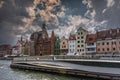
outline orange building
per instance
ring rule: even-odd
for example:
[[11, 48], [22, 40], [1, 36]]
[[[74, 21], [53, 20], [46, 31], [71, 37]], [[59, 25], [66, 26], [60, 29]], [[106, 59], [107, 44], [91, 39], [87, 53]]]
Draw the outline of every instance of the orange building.
[[68, 39], [67, 39], [64, 37], [63, 36], [60, 42], [60, 51], [61, 55], [66, 55], [68, 52]]
[[97, 32], [97, 53], [103, 53], [116, 52], [120, 52], [120, 30], [118, 27], [117, 29], [113, 29], [101, 31]]

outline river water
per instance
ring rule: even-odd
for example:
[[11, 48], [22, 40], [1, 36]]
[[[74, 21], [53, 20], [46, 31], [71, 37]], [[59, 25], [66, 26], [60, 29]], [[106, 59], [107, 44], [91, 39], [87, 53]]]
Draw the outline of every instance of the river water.
[[0, 60], [0, 80], [97, 80], [99, 79], [86, 78], [69, 76], [57, 74], [53, 74], [40, 72], [32, 71], [24, 70], [26, 71], [17, 69], [12, 69], [9, 67], [11, 62], [11, 61], [4, 60]]

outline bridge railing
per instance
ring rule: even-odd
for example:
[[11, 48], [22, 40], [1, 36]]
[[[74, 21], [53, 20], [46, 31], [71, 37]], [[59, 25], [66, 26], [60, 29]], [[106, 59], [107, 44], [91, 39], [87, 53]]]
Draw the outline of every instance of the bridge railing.
[[13, 61], [14, 62], [28, 61], [38, 61], [45, 60], [49, 61], [53, 60], [51, 61], [60, 60], [73, 60], [86, 59], [90, 59], [95, 60], [93, 59], [97, 60], [95, 59], [106, 60], [120, 60], [120, 56], [108, 56], [110, 55], [104, 56], [105, 55], [99, 56], [89, 56], [91, 55], [85, 56], [71, 55], [46, 55], [44, 56], [26, 56], [14, 58]]
[[87, 56], [81, 56], [73, 55], [75, 56], [71, 55], [48, 55], [50, 56], [47, 55], [45, 56], [26, 56], [14, 58], [12, 62], [16, 62], [29, 61], [38, 61], [45, 60], [49, 61], [53, 60], [52, 61], [59, 60], [72, 59], [70, 60], [77, 59], [99, 59], [99, 57]]

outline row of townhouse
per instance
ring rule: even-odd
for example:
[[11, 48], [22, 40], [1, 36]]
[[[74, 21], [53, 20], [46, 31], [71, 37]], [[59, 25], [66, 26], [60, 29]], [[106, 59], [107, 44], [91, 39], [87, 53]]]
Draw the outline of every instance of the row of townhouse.
[[69, 38], [67, 40], [64, 36], [61, 40], [60, 43], [60, 51], [62, 55], [67, 55], [65, 54], [70, 55], [82, 55], [86, 53], [86, 49], [85, 45], [86, 37], [88, 33], [87, 31], [80, 27], [77, 31], [76, 34], [70, 34]]
[[120, 51], [120, 30], [119, 28], [115, 29], [104, 30], [102, 31], [98, 31], [94, 34], [89, 34], [88, 31], [84, 30], [86, 29], [80, 28], [79, 28], [76, 33], [77, 34], [70, 34], [69, 38], [67, 40], [64, 36], [61, 40], [60, 43], [60, 51], [62, 55], [85, 55], [103, 53], [119, 53]]

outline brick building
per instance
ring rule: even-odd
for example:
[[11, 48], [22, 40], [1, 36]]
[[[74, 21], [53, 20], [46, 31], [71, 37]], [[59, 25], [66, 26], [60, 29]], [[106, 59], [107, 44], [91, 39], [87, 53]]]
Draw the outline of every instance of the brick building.
[[2, 57], [6, 55], [11, 55], [12, 53], [12, 46], [8, 44], [4, 45], [0, 45], [0, 57]]
[[42, 26], [42, 31], [36, 32], [33, 33], [30, 38], [33, 42], [34, 41], [35, 54], [33, 55], [42, 55], [40, 56], [45, 55], [53, 55], [54, 53], [54, 48], [55, 38], [54, 31], [52, 31], [51, 37], [49, 37], [46, 29], [46, 28], [44, 23]]

